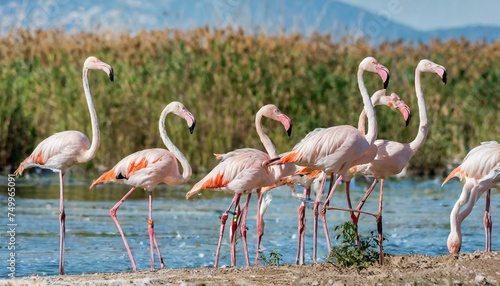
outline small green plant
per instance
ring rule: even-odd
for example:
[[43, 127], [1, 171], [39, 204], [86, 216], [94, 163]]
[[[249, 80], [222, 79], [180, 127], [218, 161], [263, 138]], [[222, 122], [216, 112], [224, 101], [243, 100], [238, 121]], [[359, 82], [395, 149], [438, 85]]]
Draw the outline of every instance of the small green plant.
[[341, 240], [340, 245], [334, 246], [327, 259], [327, 261], [332, 263], [336, 262], [343, 266], [348, 267], [354, 266], [358, 270], [363, 269], [379, 259], [379, 254], [377, 251], [379, 244], [378, 236], [371, 231], [371, 236], [364, 238], [360, 238], [360, 244], [358, 248], [356, 236], [357, 226], [350, 221], [349, 221], [335, 227], [335, 231], [339, 231], [339, 233], [336, 237], [336, 240]]
[[282, 256], [275, 247], [269, 254], [269, 258], [268, 259], [264, 253], [261, 253], [261, 256], [260, 256], [263, 262], [270, 266], [279, 266], [282, 261]]

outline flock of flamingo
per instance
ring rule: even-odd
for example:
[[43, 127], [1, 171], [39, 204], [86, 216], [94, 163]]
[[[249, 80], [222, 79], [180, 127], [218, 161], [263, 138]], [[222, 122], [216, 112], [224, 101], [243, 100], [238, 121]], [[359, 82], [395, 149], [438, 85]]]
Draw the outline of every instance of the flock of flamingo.
[[[264, 105], [256, 114], [255, 123], [257, 132], [266, 152], [252, 148], [237, 149], [224, 154], [214, 154], [220, 162], [187, 192], [186, 199], [206, 189], [217, 190], [234, 194], [232, 202], [221, 217], [219, 239], [213, 266], [217, 267], [226, 221], [230, 213], [234, 214], [230, 229], [230, 248], [231, 266], [236, 264], [236, 234], [239, 226], [243, 243], [247, 267], [249, 263], [246, 233], [246, 220], [251, 195], [256, 192], [258, 197], [256, 229], [257, 233], [256, 266], [264, 226], [262, 217], [269, 202], [263, 199], [263, 193], [281, 185], [302, 185], [304, 190], [298, 210], [298, 240], [296, 264], [304, 264], [305, 204], [313, 204], [313, 263], [317, 262], [317, 243], [318, 221], [320, 216], [326, 236], [328, 249], [331, 250], [326, 215], [326, 210], [341, 210], [350, 212], [351, 219], [356, 225], [361, 213], [372, 215], [376, 218], [380, 247], [380, 263], [383, 262], [382, 206], [385, 177], [400, 173], [426, 140], [429, 129], [425, 101], [421, 83], [421, 73], [436, 73], [446, 85], [447, 73], [444, 67], [426, 59], [420, 60], [415, 71], [415, 88], [419, 112], [419, 128], [415, 139], [408, 143], [377, 139], [377, 124], [374, 105], [384, 105], [401, 112], [407, 125], [411, 117], [410, 108], [394, 93], [386, 96], [386, 89], [389, 82], [389, 70], [372, 57], [361, 60], [357, 73], [357, 79], [364, 106], [357, 127], [346, 125], [315, 129], [307, 135], [288, 152], [279, 153], [269, 137], [264, 131], [261, 122], [263, 116], [280, 122], [290, 136], [293, 122], [273, 104]], [[161, 269], [166, 268], [155, 235], [152, 214], [152, 193], [157, 184], [179, 185], [185, 183], [191, 178], [192, 170], [188, 160], [169, 138], [165, 130], [165, 117], [172, 113], [184, 119], [192, 134], [196, 122], [195, 117], [181, 102], [173, 101], [164, 108], [159, 118], [159, 131], [166, 148], [147, 149], [130, 154], [94, 181], [90, 188], [100, 183], [117, 182], [133, 186], [109, 212], [122, 237], [134, 271], [136, 266], [132, 253], [116, 215], [117, 210], [132, 192], [139, 188], [149, 192], [149, 228], [151, 269], [154, 269], [154, 246], [157, 252]], [[64, 274], [64, 240], [65, 231], [64, 186], [63, 178], [66, 170], [75, 164], [89, 161], [95, 157], [100, 141], [99, 125], [88, 80], [88, 73], [91, 69], [104, 71], [113, 82], [114, 74], [112, 66], [92, 56], [86, 59], [83, 66], [83, 87], [91, 117], [92, 131], [92, 142], [80, 131], [65, 131], [57, 133], [43, 140], [15, 171], [16, 176], [33, 167], [49, 169], [59, 174], [60, 186], [60, 250], [59, 273]], [[490, 250], [491, 239], [490, 188], [500, 188], [500, 144], [490, 140], [471, 150], [461, 165], [451, 172], [443, 184], [455, 176], [465, 181], [461, 195], [450, 215], [450, 234], [448, 240], [449, 253], [458, 253], [462, 244], [460, 225], [483, 193], [487, 192], [484, 222], [486, 234], [486, 251]], [[374, 177], [373, 182], [356, 208], [352, 207], [348, 183], [356, 175]], [[376, 92], [370, 97], [363, 79], [364, 72], [377, 73], [382, 80], [384, 88]], [[348, 208], [330, 206], [331, 197], [341, 180], [345, 182]], [[375, 187], [380, 180], [380, 195], [378, 212], [372, 213], [361, 210], [367, 198]], [[330, 185], [325, 202], [322, 202], [323, 190], [329, 175]], [[247, 195], [246, 204], [241, 208], [239, 200], [243, 194]], [[310, 198], [312, 186], [317, 190], [315, 200]], [[468, 202], [467, 208], [460, 213], [460, 208]], [[179, 170], [178, 161], [182, 168], [182, 175]], [[366, 117], [368, 128], [365, 132]]]

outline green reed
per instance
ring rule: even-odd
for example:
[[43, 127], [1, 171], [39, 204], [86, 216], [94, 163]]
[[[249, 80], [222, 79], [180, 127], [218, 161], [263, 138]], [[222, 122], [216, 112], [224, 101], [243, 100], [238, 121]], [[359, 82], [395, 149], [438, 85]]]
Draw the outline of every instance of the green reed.
[[[194, 134], [190, 135], [184, 122], [177, 118], [167, 118], [167, 133], [188, 158], [196, 173], [203, 174], [217, 163], [212, 155], [243, 147], [263, 148], [255, 132], [254, 115], [263, 104], [274, 103], [293, 120], [294, 130], [289, 139], [278, 122], [267, 120], [264, 124], [279, 152], [287, 151], [313, 128], [344, 124], [356, 124], [363, 105], [356, 81], [356, 72], [359, 62], [368, 55], [374, 56], [392, 71], [388, 91], [398, 93], [412, 109], [414, 117], [409, 127], [405, 128], [401, 115], [383, 107], [376, 107], [380, 138], [409, 142], [415, 137], [418, 127], [418, 111], [414, 88], [414, 71], [419, 59], [427, 58], [447, 67], [449, 83], [444, 87], [437, 76], [424, 74], [422, 82], [428, 108], [430, 134], [425, 145], [410, 163], [410, 171], [417, 175], [442, 174], [450, 162], [465, 155], [467, 150], [486, 140], [495, 140], [500, 130], [496, 120], [500, 104], [497, 85], [500, 77], [500, 43], [470, 42], [466, 40], [433, 41], [428, 44], [416, 43], [389, 42], [376, 46], [346, 38], [339, 42], [331, 42], [327, 35], [315, 35], [308, 40], [296, 35], [285, 36], [245, 35], [242, 31], [201, 28], [184, 32], [169, 29], [140, 33], [136, 35], [101, 33], [68, 34], [60, 30], [36, 31], [17, 30], [0, 39], [0, 165], [15, 168], [42, 139], [58, 131], [73, 129], [91, 135], [90, 120], [83, 93], [81, 78], [82, 63], [88, 55], [94, 55], [113, 66], [115, 73], [115, 82], [111, 83], [99, 72], [90, 72], [90, 82], [100, 122], [102, 142], [96, 158], [83, 167], [89, 170], [111, 166], [128, 154], [141, 149], [163, 146], [158, 131], [158, 117], [164, 106], [173, 100], [181, 101], [198, 118]], [[370, 93], [382, 88], [380, 77], [367, 73], [364, 78]]]

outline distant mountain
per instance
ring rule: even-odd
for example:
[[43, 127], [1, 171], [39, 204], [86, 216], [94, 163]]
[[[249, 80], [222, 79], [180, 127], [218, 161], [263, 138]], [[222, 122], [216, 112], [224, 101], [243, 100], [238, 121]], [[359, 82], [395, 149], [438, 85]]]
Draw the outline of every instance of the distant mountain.
[[228, 26], [242, 28], [248, 33], [262, 32], [270, 34], [297, 32], [309, 37], [313, 32], [328, 33], [335, 40], [347, 35], [353, 37], [363, 37], [373, 43], [378, 43], [385, 40], [421, 41], [426, 42], [432, 38], [447, 39], [464, 37], [471, 40], [481, 40], [492, 41], [500, 39], [500, 27], [477, 26], [429, 31], [422, 31], [391, 21], [391, 14], [383, 9], [377, 14], [337, 1], [311, 0], [307, 1], [297, 0], [255, 0], [251, 1], [239, 0], [158, 0], [142, 1], [138, 0], [78, 1], [61, 0], [45, 1], [12, 1], [0, 1], [0, 33], [4, 33], [10, 29], [22, 27], [33, 29], [62, 28], [70, 32], [102, 29], [135, 33], [142, 29], [148, 30], [169, 27], [181, 29], [189, 29], [202, 26], [217, 28]]

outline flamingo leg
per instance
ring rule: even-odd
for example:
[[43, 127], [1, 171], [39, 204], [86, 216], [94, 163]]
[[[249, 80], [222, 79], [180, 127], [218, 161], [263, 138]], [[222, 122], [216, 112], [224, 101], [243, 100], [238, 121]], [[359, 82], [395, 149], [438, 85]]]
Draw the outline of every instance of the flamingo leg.
[[326, 207], [330, 205], [329, 204], [330, 199], [339, 183], [342, 178], [341, 176], [336, 180], [334, 185], [332, 187], [332, 184], [334, 177], [332, 172], [330, 182], [329, 193], [328, 197], [321, 211], [321, 218], [323, 223], [326, 240], [328, 249], [328, 254], [330, 253], [332, 248], [330, 239], [329, 232], [326, 220]]
[[384, 185], [385, 179], [381, 177], [380, 184], [380, 190], [379, 207], [379, 211], [377, 216], [376, 217], [377, 227], [379, 238], [379, 245], [380, 249], [379, 256], [379, 262], [381, 266], [383, 263], [384, 258], [383, 249], [383, 238], [382, 211], [383, 199]]
[[[367, 190], [365, 194], [356, 208], [356, 210], [361, 210], [364, 205], [364, 204], [374, 188], [378, 182], [378, 178], [375, 178], [371, 185]], [[358, 246], [359, 248], [360, 244], [360, 241], [359, 237], [358, 228], [359, 217], [361, 213], [362, 212], [351, 212], [351, 219], [354, 224], [355, 224], [356, 228], [356, 235]], [[346, 193], [350, 192], [349, 191], [349, 185], [350, 184], [346, 183]], [[350, 202], [350, 197], [348, 197], [349, 210], [350, 209], [352, 209]], [[377, 217], [377, 214], [373, 216]]]
[[[304, 200], [300, 205], [298, 209], [298, 243], [296, 260], [295, 264], [298, 265], [303, 265], [304, 263], [305, 258], [304, 254], [305, 246], [305, 239], [304, 241], [305, 233], [305, 206], [306, 202]], [[310, 188], [305, 188], [304, 190], [303, 199], [308, 200], [310, 196]]]
[[148, 227], [148, 231], [150, 238], [150, 251], [151, 265], [151, 269], [154, 270], [154, 262], [153, 247], [153, 243], [155, 245], [159, 259], [161, 269], [164, 269], [165, 267], [162, 255], [161, 254], [154, 230], [154, 222], [152, 218], [152, 192], [149, 192], [149, 214]]
[[230, 237], [230, 248], [231, 266], [236, 266], [236, 231], [238, 224], [238, 218], [241, 214], [240, 203], [241, 194], [238, 194], [238, 195], [235, 202], [233, 218], [231, 222]]
[[60, 187], [60, 209], [59, 213], [60, 227], [60, 247], [59, 268], [59, 273], [60, 275], [64, 275], [64, 260], [65, 238], [65, 218], [64, 197], [64, 180], [63, 182], [64, 173], [61, 171], [59, 171]]
[[225, 226], [228, 216], [228, 214], [231, 208], [238, 198], [239, 201], [239, 196], [241, 196], [241, 194], [235, 194], [232, 201], [229, 206], [226, 210], [221, 217], [221, 221], [219, 237], [218, 244], [215, 257], [214, 267], [217, 268], [222, 240], [224, 232]]
[[491, 240], [492, 222], [490, 208], [490, 199], [491, 189], [486, 190], [486, 202], [484, 218], [484, 223], [486, 243], [486, 252], [490, 252], [491, 250]]
[[258, 189], [257, 192], [258, 197], [257, 210], [256, 228], [257, 236], [256, 254], [255, 259], [254, 266], [258, 266], [259, 255], [260, 249], [261, 239], [263, 235], [263, 228], [261, 224], [261, 207], [263, 195], [261, 192], [261, 189]]
[[245, 256], [246, 264], [247, 267], [249, 267], [249, 257], [248, 250], [247, 237], [246, 233], [247, 233], [246, 227], [246, 223], [248, 214], [249, 204], [251, 196], [252, 193], [250, 192], [247, 197], [247, 199], [245, 205], [242, 210], [242, 215], [238, 217], [238, 224], [240, 224], [240, 231], [243, 243]]
[[120, 233], [128, 253], [129, 257], [131, 261], [133, 271], [136, 271], [136, 265], [131, 251], [126, 239], [123, 231], [119, 223], [117, 218], [116, 213], [118, 209], [121, 205], [132, 193], [135, 189], [135, 187], [133, 187], [122, 199], [118, 201], [115, 205], [110, 211], [110, 215], [115, 223]]
[[314, 221], [313, 224], [313, 264], [317, 264], [317, 239], [318, 219], [318, 212], [319, 204], [321, 203], [322, 195], [322, 191], [323, 191], [326, 180], [326, 173], [324, 173], [320, 188], [317, 192], [316, 199], [314, 203], [313, 212]]
[[[357, 245], [358, 247], [358, 251], [361, 247], [361, 245], [358, 230], [358, 223], [359, 213], [356, 214], [355, 212], [351, 211], [350, 212], [350, 216], [351, 220], [355, 226], [356, 238]], [[350, 195], [350, 181], [347, 181], [345, 182], [346, 186], [346, 196], [349, 210], [350, 209], [352, 209], [352, 205]]]

